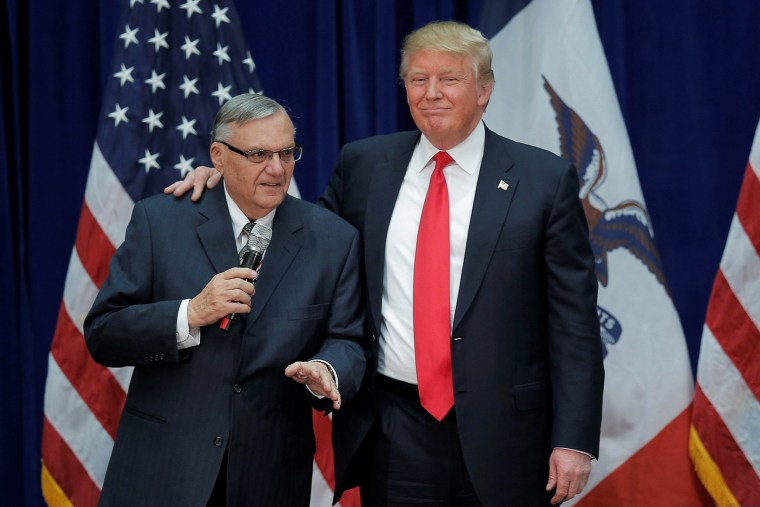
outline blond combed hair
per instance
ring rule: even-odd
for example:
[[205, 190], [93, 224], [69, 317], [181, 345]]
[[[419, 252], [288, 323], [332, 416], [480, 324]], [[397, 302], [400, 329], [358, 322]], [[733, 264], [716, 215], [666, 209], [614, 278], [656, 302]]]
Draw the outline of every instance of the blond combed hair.
[[399, 72], [401, 80], [405, 80], [408, 69], [409, 59], [412, 54], [422, 51], [429, 51], [451, 53], [470, 57], [477, 82], [483, 84], [493, 84], [495, 80], [491, 66], [493, 55], [487, 40], [481, 32], [463, 23], [454, 21], [434, 21], [410, 33], [405, 38], [401, 50], [401, 62]]

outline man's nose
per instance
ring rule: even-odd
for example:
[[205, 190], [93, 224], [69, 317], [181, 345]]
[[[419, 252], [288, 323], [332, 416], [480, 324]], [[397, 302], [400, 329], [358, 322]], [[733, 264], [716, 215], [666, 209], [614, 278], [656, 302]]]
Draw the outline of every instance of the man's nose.
[[270, 174], [279, 175], [283, 174], [285, 171], [284, 165], [280, 157], [279, 153], [275, 152], [270, 159], [267, 164], [266, 169]]
[[441, 96], [440, 83], [438, 79], [433, 78], [429, 80], [426, 89], [425, 97], [430, 100], [442, 97]]

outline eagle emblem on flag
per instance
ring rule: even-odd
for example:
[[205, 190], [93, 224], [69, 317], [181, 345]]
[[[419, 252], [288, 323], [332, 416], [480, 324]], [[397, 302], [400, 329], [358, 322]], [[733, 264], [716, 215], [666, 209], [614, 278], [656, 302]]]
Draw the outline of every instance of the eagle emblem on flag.
[[590, 239], [596, 263], [596, 273], [599, 283], [603, 286], [607, 286], [609, 279], [608, 254], [618, 248], [624, 248], [642, 262], [664, 288], [670, 293], [662, 268], [659, 252], [656, 247], [650, 217], [643, 203], [633, 200], [627, 200], [612, 206], [608, 205], [596, 191], [604, 182], [607, 169], [606, 157], [600, 141], [587, 125], [579, 114], [565, 103], [544, 76], [544, 87], [548, 93], [553, 107], [560, 137], [561, 156], [574, 164], [577, 169], [581, 187], [579, 196], [582, 202], [590, 232]]

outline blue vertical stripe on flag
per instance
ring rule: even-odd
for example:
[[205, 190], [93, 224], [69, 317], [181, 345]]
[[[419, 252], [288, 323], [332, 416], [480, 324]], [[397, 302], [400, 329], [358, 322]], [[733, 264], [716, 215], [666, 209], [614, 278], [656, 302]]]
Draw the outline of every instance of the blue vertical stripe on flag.
[[488, 38], [491, 38], [504, 28], [509, 21], [532, 0], [484, 0], [481, 9], [481, 13], [477, 28]]

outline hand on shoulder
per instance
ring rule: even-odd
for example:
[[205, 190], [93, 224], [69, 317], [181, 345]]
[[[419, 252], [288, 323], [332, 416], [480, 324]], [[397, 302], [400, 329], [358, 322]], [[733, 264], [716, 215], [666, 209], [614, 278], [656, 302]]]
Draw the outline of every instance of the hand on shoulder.
[[184, 180], [179, 180], [163, 189], [165, 194], [172, 194], [176, 197], [182, 197], [188, 190], [193, 190], [191, 197], [191, 201], [198, 201], [206, 188], [213, 188], [222, 180], [222, 174], [213, 167], [199, 166], [187, 174]]

